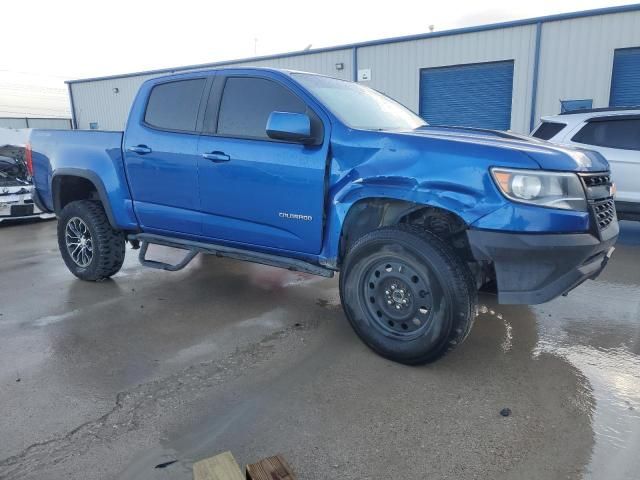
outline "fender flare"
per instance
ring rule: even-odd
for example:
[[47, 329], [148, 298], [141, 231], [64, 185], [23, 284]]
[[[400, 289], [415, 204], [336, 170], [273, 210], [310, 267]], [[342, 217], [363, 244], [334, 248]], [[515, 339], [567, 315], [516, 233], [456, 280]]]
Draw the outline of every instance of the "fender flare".
[[98, 197], [102, 204], [110, 224], [114, 229], [118, 228], [114, 218], [106, 189], [101, 179], [96, 173], [89, 170], [77, 168], [59, 168], [54, 171], [51, 181], [51, 189], [53, 200], [54, 211], [57, 216], [62, 209], [60, 203], [60, 188], [56, 183], [57, 177], [66, 176], [82, 178], [91, 182], [97, 191]]

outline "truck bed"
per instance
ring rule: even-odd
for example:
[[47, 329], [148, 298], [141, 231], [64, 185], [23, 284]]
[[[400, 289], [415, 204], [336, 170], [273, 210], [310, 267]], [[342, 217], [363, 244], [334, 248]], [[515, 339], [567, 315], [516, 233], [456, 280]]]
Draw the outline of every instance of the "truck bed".
[[[133, 210], [122, 154], [122, 140], [124, 133], [95, 130], [32, 130], [29, 139], [32, 152], [34, 178], [37, 194], [33, 199], [39, 207], [46, 211], [59, 213], [54, 201], [54, 192], [66, 175], [92, 184], [103, 204], [111, 224], [127, 229], [137, 230], [138, 226]], [[68, 193], [66, 186], [63, 195]]]
[[123, 132], [119, 131], [49, 130], [43, 130], [33, 129], [29, 139], [31, 145], [34, 171], [34, 183], [38, 191], [39, 199], [45, 208], [50, 211], [54, 210], [52, 190], [52, 180], [54, 176], [72, 172], [98, 177], [107, 191], [119, 194], [124, 198], [128, 198], [129, 194], [126, 185], [122, 153]]

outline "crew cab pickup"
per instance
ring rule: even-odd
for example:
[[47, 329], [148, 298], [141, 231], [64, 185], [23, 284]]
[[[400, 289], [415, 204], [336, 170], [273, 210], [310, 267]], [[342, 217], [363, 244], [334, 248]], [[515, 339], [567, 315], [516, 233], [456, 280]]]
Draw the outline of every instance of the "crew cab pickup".
[[[198, 71], [146, 80], [137, 94], [124, 132], [33, 130], [30, 141], [38, 205], [57, 214], [59, 250], [70, 271], [82, 280], [99, 281], [115, 275], [122, 266], [127, 241], [139, 254], [142, 265], [171, 271], [182, 268], [199, 252], [231, 257], [329, 277], [340, 271], [339, 287], [345, 315], [361, 339], [379, 354], [410, 365], [434, 360], [466, 339], [477, 313], [478, 290], [494, 291], [502, 304], [534, 304], [546, 302], [599, 275], [611, 254], [618, 230], [608, 164], [600, 154], [579, 148], [562, 147], [510, 133], [429, 125], [402, 105], [363, 85], [314, 74], [271, 69], [239, 68]], [[184, 259], [174, 265], [150, 259], [146, 248], [152, 243], [184, 249]]]

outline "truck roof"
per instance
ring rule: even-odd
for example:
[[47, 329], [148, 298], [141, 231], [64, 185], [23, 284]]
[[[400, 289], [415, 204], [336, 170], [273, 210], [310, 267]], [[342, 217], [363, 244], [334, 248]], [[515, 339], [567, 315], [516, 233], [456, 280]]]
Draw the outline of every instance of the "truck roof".
[[288, 75], [295, 74], [303, 74], [333, 78], [326, 75], [316, 73], [297, 70], [267, 67], [262, 67], [248, 66], [244, 67], [240, 66], [228, 67], [221, 67], [183, 72], [178, 72], [161, 75], [147, 79], [144, 83], [151, 82], [155, 82], [162, 79], [180, 78], [191, 77], [214, 72], [244, 72], [251, 71], [274, 72]]

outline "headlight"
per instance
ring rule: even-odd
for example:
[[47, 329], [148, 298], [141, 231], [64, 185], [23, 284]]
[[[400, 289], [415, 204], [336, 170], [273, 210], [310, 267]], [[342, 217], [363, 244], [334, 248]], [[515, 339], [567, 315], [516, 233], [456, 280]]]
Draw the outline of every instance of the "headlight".
[[587, 207], [584, 190], [578, 176], [572, 173], [496, 168], [492, 168], [491, 173], [501, 192], [508, 198], [514, 201], [552, 208], [586, 211]]

